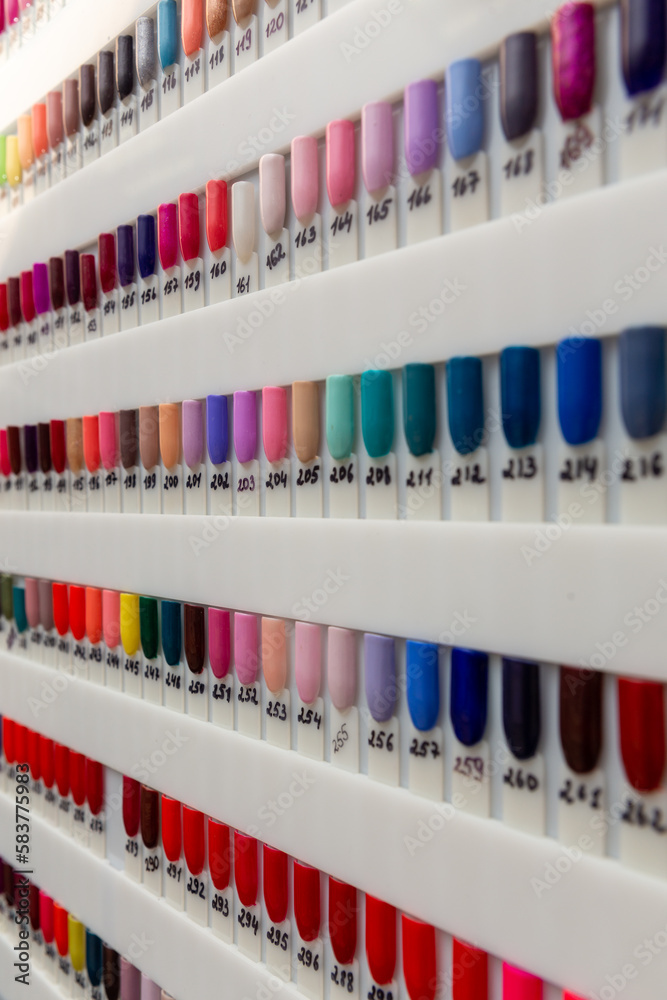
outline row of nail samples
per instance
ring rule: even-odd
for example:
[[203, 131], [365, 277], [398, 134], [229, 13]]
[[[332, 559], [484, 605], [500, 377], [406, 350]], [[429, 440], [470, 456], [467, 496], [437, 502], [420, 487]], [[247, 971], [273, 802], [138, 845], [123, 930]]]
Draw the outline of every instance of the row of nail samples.
[[[0, 177], [10, 188], [0, 200], [0, 213], [14, 209], [105, 154], [241, 70], [320, 20], [323, 0], [280, 0], [271, 3], [255, 0], [161, 0], [148, 16], [139, 17], [133, 26], [61, 84], [16, 121], [16, 133], [6, 136], [6, 161]], [[329, 0], [329, 13], [349, 0]]]
[[1, 0], [0, 5], [0, 66], [22, 46], [29, 43], [46, 25], [50, 21], [56, 18], [65, 5], [67, 0], [19, 0]]
[[[664, 328], [636, 326], [605, 345], [607, 364], [600, 339], [576, 336], [563, 339], [552, 353], [525, 346], [507, 347], [498, 358], [454, 357], [444, 367], [409, 363], [399, 373], [377, 368], [363, 373], [359, 381], [348, 375], [331, 375], [324, 383], [304, 382], [185, 401], [0, 429], [0, 505], [3, 509], [143, 513], [387, 518], [458, 520], [557, 521], [560, 531], [575, 524], [600, 524], [612, 519], [631, 524], [659, 524], [667, 521], [667, 480], [664, 432], [667, 388]], [[555, 396], [556, 422], [541, 397]], [[205, 532], [195, 551], [207, 545]]]
[[[125, 837], [122, 845], [125, 874], [154, 894], [229, 945], [235, 943], [242, 954], [267, 966], [267, 970], [314, 1000], [325, 997], [325, 983], [331, 983], [328, 997], [370, 995], [381, 1000], [403, 994], [411, 1000], [437, 1000], [447, 973], [455, 970], [453, 1000], [485, 1000], [490, 994], [490, 983], [501, 963], [477, 947], [447, 935], [427, 923], [397, 911], [395, 907], [298, 860], [179, 801], [125, 776], [121, 791], [107, 801], [106, 812], [122, 808]], [[55, 911], [51, 926], [61, 966], [84, 970], [84, 928], [70, 916]], [[503, 1000], [541, 1000], [543, 984], [540, 978], [502, 962]], [[5, 917], [15, 903], [14, 871], [5, 863]], [[31, 911], [40, 912], [34, 888], [30, 890]], [[131, 1000], [144, 994], [124, 992], [121, 978], [121, 1000]], [[572, 992], [564, 991], [562, 1000], [578, 1000]], [[41, 920], [32, 935], [45, 929]], [[117, 1000], [112, 996], [107, 987], [107, 1000]], [[121, 975], [131, 973], [121, 966]]]
[[60, 990], [60, 996], [79, 1000], [174, 1000], [126, 958], [122, 957], [64, 907], [22, 874], [20, 865], [15, 868], [1, 858], [2, 886], [0, 890], [0, 933], [10, 936], [13, 945], [20, 925], [16, 981], [29, 985], [33, 965]]
[[[611, 849], [608, 841], [609, 828], [621, 823], [620, 846], [613, 846], [625, 863], [667, 878], [664, 689], [659, 682], [620, 678], [606, 696], [619, 738], [603, 738], [603, 667], [618, 646], [625, 645], [646, 617], [667, 601], [667, 586], [662, 585], [650, 607], [635, 608], [612, 643], [600, 643], [587, 666], [557, 668], [507, 657], [490, 663], [489, 654], [455, 646], [451, 650], [436, 644], [37, 579], [14, 585], [8, 575], [0, 577], [1, 647], [72, 675], [484, 817], [502, 814], [503, 821], [540, 837], [549, 832], [565, 843], [586, 844], [585, 851], [602, 856]], [[448, 648], [464, 636], [472, 624], [458, 612], [440, 638]], [[552, 746], [546, 724], [559, 700], [560, 742]], [[558, 825], [547, 827], [548, 802], [556, 802]], [[305, 617], [317, 609], [312, 601], [297, 608]], [[344, 584], [331, 575], [324, 586], [333, 591]], [[558, 760], [559, 776], [547, 772], [546, 761]]]

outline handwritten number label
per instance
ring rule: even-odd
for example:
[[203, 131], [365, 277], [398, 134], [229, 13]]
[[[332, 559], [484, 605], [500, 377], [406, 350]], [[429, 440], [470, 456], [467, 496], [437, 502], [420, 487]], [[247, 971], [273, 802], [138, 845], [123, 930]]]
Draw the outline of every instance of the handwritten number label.
[[383, 749], [389, 752], [393, 752], [394, 748], [393, 740], [394, 738], [392, 733], [388, 734], [383, 730], [377, 730], [373, 729], [368, 740], [368, 745], [377, 749], [381, 750]]
[[211, 279], [215, 279], [225, 274], [227, 269], [227, 264], [224, 260], [220, 262], [216, 262], [211, 266], [210, 271], [210, 275]]
[[268, 38], [273, 34], [279, 31], [283, 28], [285, 20], [282, 12], [278, 14], [277, 18], [271, 18], [268, 23], [265, 30], [266, 36]]
[[334, 965], [331, 975], [331, 980], [334, 984], [338, 985], [347, 990], [348, 994], [354, 992], [354, 975], [352, 971], [348, 971], [344, 969], [339, 969], [339, 965]]
[[164, 95], [176, 88], [176, 77], [174, 72], [165, 76], [162, 82], [162, 87]]
[[369, 226], [375, 223], [382, 221], [386, 219], [389, 211], [389, 206], [392, 204], [393, 198], [388, 198], [383, 200], [381, 204], [377, 203], [371, 206], [366, 213]]
[[296, 486], [304, 486], [310, 484], [317, 484], [319, 477], [320, 466], [317, 464], [312, 467], [312, 469], [299, 469], [299, 473], [296, 482]]
[[343, 723], [340, 727], [333, 740], [332, 739], [333, 753], [335, 754], [342, 749], [349, 738], [349, 735], [347, 731], [347, 724]]
[[237, 492], [254, 492], [256, 484], [254, 475], [250, 475], [249, 477], [243, 477], [238, 479]]
[[252, 31], [249, 27], [236, 45], [236, 55], [240, 56], [241, 52], [248, 51], [250, 50], [252, 43]]
[[349, 463], [349, 465], [342, 465], [334, 468], [330, 474], [330, 482], [337, 483], [347, 482], [352, 483], [354, 479], [353, 463]]
[[186, 290], [198, 291], [201, 281], [200, 271], [197, 270], [187, 275], [184, 281], [184, 286]]
[[229, 489], [229, 473], [213, 473], [210, 485], [211, 490], [215, 491], [219, 489]]
[[315, 226], [311, 226], [305, 228], [297, 233], [295, 239], [295, 244], [297, 248], [306, 246], [308, 244], [312, 244], [317, 239], [317, 234]]
[[370, 486], [383, 484], [386, 485], [390, 485], [392, 480], [389, 466], [385, 465], [384, 467], [371, 467], [366, 477], [366, 484]]
[[534, 165], [534, 149], [528, 149], [507, 161], [503, 168], [507, 180], [518, 177], [530, 174]]
[[152, 106], [154, 99], [154, 89], [152, 88], [143, 96], [140, 107], [142, 111], [146, 111]]
[[409, 754], [417, 757], [437, 759], [441, 754], [439, 746], [436, 741], [421, 741], [413, 739], [410, 746]]
[[480, 181], [480, 176], [476, 170], [470, 170], [465, 174], [458, 176], [452, 184], [452, 189], [454, 193], [454, 197], [462, 197], [469, 193], [474, 194]]
[[320, 714], [311, 709], [307, 709], [302, 707], [297, 717], [297, 721], [302, 724], [307, 726], [314, 725], [317, 730], [320, 730], [322, 722], [322, 718]]
[[653, 808], [648, 816], [643, 802], [637, 802], [627, 799], [625, 805], [625, 809], [621, 817], [622, 822], [641, 827], [649, 827], [659, 834], [663, 834], [667, 832], [667, 827], [663, 820], [663, 810], [659, 808]]
[[530, 792], [537, 790], [539, 786], [539, 780], [533, 775], [526, 772], [522, 769], [509, 768], [507, 772], [503, 775], [503, 782], [513, 788], [521, 789], [525, 788]]
[[223, 683], [219, 683], [213, 685], [212, 697], [217, 700], [230, 703], [231, 699], [232, 690], [229, 685]]
[[286, 254], [281, 242], [277, 242], [276, 245], [266, 257], [266, 265], [269, 270], [271, 270], [278, 266], [280, 261], [286, 259]]
[[315, 971], [319, 971], [319, 956], [317, 952], [313, 952], [309, 949], [302, 947], [298, 953], [297, 958], [298, 962], [308, 969], [312, 967]]
[[537, 464], [534, 457], [531, 455], [515, 459], [513, 458], [509, 459], [507, 467], [502, 470], [502, 475], [504, 479], [529, 479], [534, 478], [538, 471]]
[[256, 936], [259, 930], [259, 923], [257, 917], [249, 910], [245, 908], [241, 908], [237, 918], [239, 925], [244, 928], [253, 930], [253, 935]]
[[353, 223], [353, 214], [348, 211], [346, 211], [344, 216], [338, 215], [334, 219], [334, 220], [330, 227], [331, 231], [334, 236], [338, 233], [345, 231], [349, 234]]
[[573, 482], [580, 479], [584, 479], [589, 482], [594, 482], [598, 473], [598, 458], [590, 456], [585, 456], [575, 460], [567, 459], [563, 462], [563, 467], [558, 474], [561, 481], [569, 482]]
[[571, 805], [578, 801], [588, 803], [591, 809], [601, 809], [600, 799], [602, 792], [602, 788], [598, 787], [591, 790], [588, 789], [585, 783], [580, 783], [575, 786], [575, 782], [571, 779], [566, 779], [562, 787], [559, 792], [559, 798], [568, 805]]
[[660, 478], [664, 473], [664, 466], [662, 453], [658, 451], [649, 456], [642, 456], [637, 459], [628, 459], [624, 460], [621, 478], [624, 481], [637, 481], [638, 479], [655, 478]]

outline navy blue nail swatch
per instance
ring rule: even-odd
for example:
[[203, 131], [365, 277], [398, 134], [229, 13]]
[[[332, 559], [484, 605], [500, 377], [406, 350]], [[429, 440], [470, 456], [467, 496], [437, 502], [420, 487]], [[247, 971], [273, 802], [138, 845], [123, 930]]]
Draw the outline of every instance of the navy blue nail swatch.
[[102, 951], [102, 940], [96, 935], [86, 928], [86, 966], [91, 985], [94, 987], [99, 987], [101, 983], [103, 962]]
[[451, 657], [450, 716], [455, 734], [460, 743], [466, 746], [475, 746], [483, 737], [486, 729], [488, 680], [488, 655], [483, 652], [453, 647]]
[[223, 395], [208, 395], [206, 401], [207, 444], [210, 459], [213, 465], [219, 465], [227, 461], [229, 438], [228, 411], [227, 397]]
[[407, 699], [412, 723], [417, 730], [428, 731], [437, 724], [440, 707], [440, 691], [438, 645], [408, 640], [406, 646]]
[[564, 338], [558, 345], [557, 351], [558, 412], [561, 431], [566, 442], [574, 447], [595, 440], [598, 433], [602, 410], [602, 346], [599, 339]]
[[623, 74], [628, 95], [633, 96], [653, 89], [661, 82], [665, 65], [667, 31], [665, 7], [665, 0], [621, 0], [621, 41]]
[[482, 375], [482, 363], [479, 358], [465, 356], [452, 358], [446, 366], [448, 417], [450, 435], [456, 451], [463, 456], [475, 451], [482, 442], [484, 435], [484, 409]]
[[145, 279], [156, 273], [156, 227], [155, 218], [151, 215], [140, 215], [137, 220], [137, 249], [139, 273]]
[[28, 473], [33, 474], [37, 471], [39, 463], [38, 450], [37, 425], [24, 425], [24, 450], [26, 469]]
[[540, 709], [539, 667], [537, 663], [503, 657], [502, 666], [502, 690], [503, 726], [508, 745], [514, 756], [521, 761], [532, 758], [536, 753], [539, 741], [541, 724]]
[[121, 287], [125, 287], [134, 283], [136, 271], [134, 245], [134, 229], [132, 225], [122, 225], [117, 227], [117, 250], [118, 276]]
[[435, 370], [432, 364], [409, 364], [404, 367], [402, 376], [404, 430], [410, 453], [417, 457], [430, 453], [433, 449], [436, 431], [436, 409]]
[[540, 376], [540, 355], [536, 348], [517, 346], [504, 349], [500, 357], [501, 381], [501, 401], [503, 430], [508, 444], [511, 448], [519, 449], [531, 446], [535, 443], [539, 430], [541, 407]]
[[468, 58], [453, 62], [446, 71], [445, 89], [447, 141], [454, 160], [460, 160], [473, 155], [482, 148], [484, 125], [481, 82], [481, 65], [478, 59]]
[[653, 436], [661, 431], [664, 423], [666, 404], [665, 373], [665, 332], [664, 328], [647, 326], [627, 329], [621, 333], [619, 340], [620, 389], [622, 418], [628, 435], [635, 440]]
[[161, 604], [162, 634], [162, 647], [165, 660], [169, 666], [176, 666], [180, 663], [182, 646], [181, 606], [180, 602], [163, 600]]

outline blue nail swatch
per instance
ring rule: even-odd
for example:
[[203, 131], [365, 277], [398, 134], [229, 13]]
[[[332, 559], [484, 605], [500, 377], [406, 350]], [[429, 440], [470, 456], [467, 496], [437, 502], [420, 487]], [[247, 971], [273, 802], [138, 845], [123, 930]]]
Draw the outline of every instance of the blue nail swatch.
[[620, 392], [622, 418], [629, 437], [639, 440], [658, 434], [663, 428], [666, 405], [665, 374], [665, 332], [664, 328], [647, 326], [628, 329], [622, 332], [619, 341]]
[[160, 0], [157, 7], [158, 53], [162, 70], [166, 69], [178, 61], [179, 37], [176, 0]]
[[483, 652], [453, 647], [451, 657], [450, 715], [455, 734], [460, 743], [466, 746], [475, 746], [483, 737], [486, 730], [488, 681], [488, 655]]
[[481, 65], [478, 59], [470, 58], [453, 62], [446, 71], [445, 89], [447, 142], [455, 161], [474, 155], [482, 148], [484, 124], [481, 81]]
[[118, 276], [121, 287], [125, 287], [134, 283], [136, 272], [134, 242], [134, 229], [132, 225], [122, 225], [117, 227], [117, 250]]
[[137, 220], [137, 251], [139, 271], [142, 278], [146, 279], [156, 273], [156, 225], [155, 218], [151, 215], [140, 215]]
[[368, 455], [372, 458], [383, 457], [391, 451], [394, 434], [394, 408], [392, 375], [386, 370], [370, 370], [362, 373], [361, 380], [362, 435]]
[[228, 408], [227, 397], [223, 395], [208, 395], [206, 401], [207, 444], [209, 456], [212, 464], [219, 465], [227, 461], [229, 439]]
[[449, 430], [454, 447], [460, 455], [472, 454], [484, 440], [484, 409], [482, 375], [482, 363], [479, 358], [464, 356], [452, 358], [446, 365], [447, 397]]
[[665, 0], [621, 0], [621, 42], [623, 74], [628, 95], [632, 96], [654, 89], [662, 80], [665, 64], [667, 27], [666, 23]]
[[397, 690], [395, 659], [395, 647], [393, 638], [374, 634], [364, 634], [364, 668], [366, 700], [373, 719], [378, 722], [386, 722], [393, 716], [396, 702]]
[[86, 928], [86, 966], [90, 982], [93, 987], [99, 987], [101, 983], [102, 977], [103, 952], [101, 939], [95, 934]]
[[161, 627], [162, 646], [164, 657], [169, 666], [176, 666], [180, 663], [182, 646], [181, 606], [180, 602], [161, 600]]
[[541, 723], [540, 708], [539, 667], [537, 663], [508, 658], [502, 660], [502, 688], [503, 726], [508, 745], [514, 756], [520, 760], [527, 760], [535, 755], [539, 743]]
[[438, 645], [408, 640], [406, 646], [407, 699], [411, 719], [415, 728], [421, 731], [428, 731], [437, 724], [440, 707], [439, 661]]
[[13, 586], [13, 602], [14, 618], [17, 630], [20, 634], [27, 630], [28, 625], [25, 604], [25, 590], [23, 587]]
[[511, 448], [520, 449], [535, 444], [539, 429], [541, 405], [540, 378], [540, 359], [539, 352], [536, 348], [518, 346], [505, 348], [500, 355], [501, 383], [501, 401], [503, 430], [508, 444]]
[[402, 375], [404, 432], [411, 455], [418, 457], [432, 452], [436, 431], [436, 409], [435, 370], [433, 365], [412, 363], [405, 366]]
[[561, 431], [566, 442], [574, 447], [595, 440], [598, 433], [602, 410], [602, 348], [600, 340], [576, 337], [563, 339], [557, 346], [558, 411]]

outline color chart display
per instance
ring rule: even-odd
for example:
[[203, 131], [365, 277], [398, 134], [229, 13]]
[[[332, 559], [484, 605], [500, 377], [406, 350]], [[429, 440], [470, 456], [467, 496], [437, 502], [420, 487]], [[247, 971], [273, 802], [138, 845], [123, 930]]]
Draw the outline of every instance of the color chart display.
[[667, 0], [114, 0], [0, 0], [0, 1000], [374, 1000], [657, 1000], [667, 978], [667, 312], [663, 272], [667, 259]]

